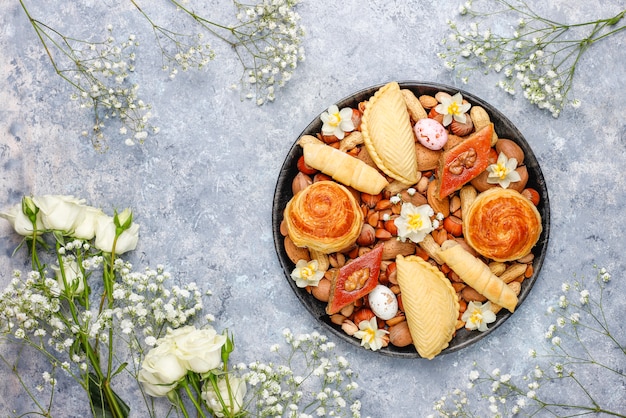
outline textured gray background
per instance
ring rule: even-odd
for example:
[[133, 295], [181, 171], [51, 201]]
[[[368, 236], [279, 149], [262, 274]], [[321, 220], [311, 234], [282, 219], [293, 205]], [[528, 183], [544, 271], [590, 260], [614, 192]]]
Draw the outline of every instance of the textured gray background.
[[[204, 70], [187, 72], [170, 81], [161, 70], [148, 27], [125, 1], [84, 1], [82, 6], [53, 1], [31, 7], [34, 14], [78, 37], [104, 33], [105, 24], [112, 23], [119, 34], [135, 33], [141, 41], [135, 77], [141, 86], [138, 94], [153, 105], [154, 122], [162, 131], [144, 145], [131, 148], [112, 139], [108, 153], [99, 155], [79, 133], [90, 126], [90, 115], [68, 100], [69, 90], [53, 72], [17, 1], [0, 1], [0, 207], [16, 204], [23, 194], [74, 194], [111, 213], [113, 208], [134, 207], [141, 232], [140, 246], [132, 257], [136, 266], [164, 264], [179, 281], [196, 281], [215, 292], [206, 310], [215, 314], [217, 328], [229, 328], [236, 334], [238, 361], [262, 360], [285, 326], [297, 333], [324, 329], [302, 308], [285, 279], [273, 249], [271, 215], [274, 186], [285, 155], [303, 128], [330, 104], [359, 89], [391, 80], [418, 80], [457, 85], [495, 105], [520, 129], [536, 154], [549, 187], [552, 221], [549, 247], [545, 263], [533, 291], [511, 319], [485, 339], [468, 348], [430, 361], [389, 358], [335, 341], [359, 375], [364, 415], [423, 416], [431, 412], [432, 402], [464, 380], [476, 360], [489, 369], [497, 366], [514, 374], [525, 372], [528, 348], [541, 346], [549, 321], [544, 312], [559, 296], [562, 281], [571, 280], [574, 273], [591, 275], [593, 263], [606, 267], [613, 275], [612, 293], [604, 302], [617, 334], [624, 337], [626, 225], [624, 221], [626, 154], [626, 128], [624, 110], [626, 48], [624, 34], [592, 47], [581, 61], [573, 93], [584, 101], [580, 109], [566, 109], [558, 120], [528, 104], [521, 96], [510, 96], [494, 87], [494, 79], [476, 74], [468, 85], [460, 85], [435, 55], [442, 50], [438, 42], [448, 34], [445, 18], [457, 19], [458, 2], [422, 1], [307, 1], [297, 8], [308, 31], [304, 43], [307, 58], [274, 103], [260, 107], [242, 101], [229, 87], [239, 81], [240, 67], [228, 47], [213, 41], [218, 57]], [[529, 1], [538, 10], [558, 20], [575, 21], [611, 16], [624, 8], [624, 1], [599, 0], [543, 2]], [[0, 285], [6, 286], [13, 268], [22, 268], [22, 258], [10, 256], [19, 241], [6, 223], [0, 223]], [[70, 411], [57, 415], [78, 416], [85, 401], [76, 391], [62, 391], [55, 400]], [[624, 381], [611, 381], [607, 401], [616, 409], [626, 410]], [[232, 10], [227, 0], [212, 0], [204, 11], [211, 9], [218, 21], [232, 21]], [[0, 396], [0, 411], [21, 410], [21, 397]], [[0, 393], [11, 394], [17, 382], [8, 374], [0, 381]], [[156, 15], [166, 20], [173, 10], [164, 0]], [[588, 376], [603, 384], [602, 376]]]

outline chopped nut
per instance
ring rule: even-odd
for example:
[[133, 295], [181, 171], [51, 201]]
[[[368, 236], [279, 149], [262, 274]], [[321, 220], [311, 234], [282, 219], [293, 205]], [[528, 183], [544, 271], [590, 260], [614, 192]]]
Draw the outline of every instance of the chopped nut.
[[344, 287], [346, 291], [352, 291], [360, 289], [364, 286], [368, 279], [370, 275], [369, 269], [367, 267], [356, 271], [349, 276], [346, 281]]
[[473, 167], [476, 162], [477, 156], [476, 150], [473, 148], [471, 148], [466, 151], [460, 154], [451, 164], [449, 170], [452, 174], [459, 175], [466, 169]]

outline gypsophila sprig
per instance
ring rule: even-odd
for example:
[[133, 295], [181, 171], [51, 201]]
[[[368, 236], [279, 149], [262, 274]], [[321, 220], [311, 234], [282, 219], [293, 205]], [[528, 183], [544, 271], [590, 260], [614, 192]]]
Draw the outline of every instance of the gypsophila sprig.
[[[450, 35], [442, 41], [446, 51], [438, 54], [445, 62], [445, 66], [459, 75], [463, 82], [467, 82], [471, 73], [477, 70], [502, 76], [496, 85], [511, 94], [515, 94], [519, 88], [530, 103], [548, 111], [556, 118], [567, 104], [577, 107], [581, 104], [580, 100], [568, 98], [572, 88], [575, 73], [581, 57], [591, 45], [605, 38], [621, 33], [626, 26], [618, 26], [626, 13], [625, 9], [613, 17], [578, 23], [561, 23], [541, 16], [531, 9], [526, 2], [515, 0], [492, 0], [487, 2], [468, 0], [459, 7], [460, 20], [469, 21], [468, 27], [461, 27], [456, 21], [448, 20]], [[484, 25], [485, 18], [512, 18], [516, 23], [512, 33], [497, 33], [495, 29]]]
[[[305, 32], [295, 8], [298, 0], [262, 0], [255, 4], [246, 4], [233, 0], [236, 10], [235, 23], [218, 22], [197, 13], [186, 1], [164, 0], [194, 23], [194, 29], [179, 30], [172, 22], [158, 23], [138, 0], [129, 1], [149, 25], [162, 60], [161, 67], [167, 72], [170, 79], [175, 79], [179, 71], [202, 70], [215, 58], [215, 51], [208, 39], [212, 37], [230, 46], [242, 68], [241, 78], [242, 96], [260, 105], [275, 100], [277, 91], [289, 81], [298, 65], [305, 57], [302, 41]], [[81, 134], [90, 137], [95, 148], [102, 151], [107, 150], [107, 137], [111, 132], [108, 125], [115, 120], [119, 121], [117, 131], [127, 145], [141, 144], [151, 135], [158, 133], [160, 129], [151, 124], [151, 106], [138, 96], [139, 85], [133, 79], [140, 34], [131, 34], [119, 40], [114, 36], [113, 27], [108, 25], [103, 40], [84, 40], [67, 35], [30, 14], [26, 0], [20, 0], [20, 4], [37, 36], [54, 70], [72, 88], [71, 98], [77, 102], [80, 108], [89, 110], [93, 116], [93, 124]]]
[[[567, 417], [591, 415], [625, 417], [621, 398], [612, 401], [604, 390], [599, 391], [595, 388], [597, 380], [623, 382], [626, 376], [623, 366], [626, 356], [626, 342], [622, 335], [615, 335], [602, 301], [608, 296], [607, 286], [612, 276], [603, 268], [594, 267], [596, 271], [595, 280], [586, 280], [583, 276], [572, 283], [566, 283], [562, 286], [563, 294], [554, 308], [549, 310], [550, 319], [557, 317], [545, 333], [547, 346], [542, 354], [533, 349], [529, 354], [529, 360], [538, 362], [523, 374], [517, 375], [506, 373], [499, 369], [489, 371], [475, 363], [468, 377], [466, 386], [438, 399], [433, 406], [438, 416], [451, 417], [491, 416], [496, 417], [521, 416], [552, 416]], [[561, 303], [563, 296], [570, 301], [566, 304]]]
[[212, 34], [232, 47], [243, 68], [241, 80], [245, 99], [254, 100], [259, 105], [275, 100], [277, 91], [290, 80], [299, 62], [304, 61], [305, 55], [302, 39], [306, 33], [300, 22], [300, 15], [294, 10], [299, 0], [262, 0], [255, 4], [246, 4], [233, 0], [237, 10], [236, 18], [238, 22], [230, 26], [219, 24], [195, 13], [191, 8], [176, 0], [168, 0]]
[[108, 124], [115, 120], [119, 120], [119, 131], [126, 139], [127, 144], [142, 143], [151, 134], [159, 130], [150, 124], [151, 106], [138, 96], [139, 85], [131, 81], [135, 66], [136, 50], [139, 44], [134, 34], [128, 35], [120, 41], [115, 38], [113, 27], [108, 24], [104, 37], [99, 40], [84, 40], [68, 36], [31, 15], [24, 1], [20, 0], [20, 4], [37, 35], [55, 71], [73, 89], [70, 98], [78, 103], [80, 108], [89, 110], [93, 117], [93, 124], [81, 134], [90, 138], [96, 150], [105, 151], [107, 147], [105, 132]]
[[147, 21], [151, 27], [154, 35], [155, 41], [161, 53], [162, 63], [162, 69], [168, 72], [169, 79], [174, 79], [180, 70], [185, 71], [192, 69], [200, 70], [206, 66], [209, 62], [215, 58], [215, 53], [210, 43], [207, 42], [203, 32], [193, 33], [184, 33], [162, 25], [156, 22], [139, 4], [136, 0], [131, 0], [131, 2], [140, 13]]
[[274, 362], [254, 362], [248, 365], [239, 365], [243, 378], [248, 383], [250, 395], [248, 401], [256, 417], [271, 417], [275, 416], [294, 417], [317, 416], [360, 417], [361, 404], [355, 397], [358, 387], [355, 380], [357, 376], [350, 368], [349, 362], [342, 356], [334, 353], [335, 345], [323, 335], [316, 333], [295, 335], [288, 329], [283, 330], [284, 344], [273, 346], [271, 350], [278, 359]]

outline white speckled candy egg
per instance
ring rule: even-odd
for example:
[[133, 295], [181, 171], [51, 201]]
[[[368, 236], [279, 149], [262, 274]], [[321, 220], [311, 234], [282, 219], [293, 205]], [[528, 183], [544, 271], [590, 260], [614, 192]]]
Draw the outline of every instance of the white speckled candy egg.
[[417, 122], [414, 126], [414, 131], [419, 142], [424, 146], [432, 150], [440, 150], [444, 146], [448, 139], [448, 133], [441, 123], [429, 118], [425, 118], [417, 121]]
[[377, 285], [369, 294], [368, 298], [370, 307], [371, 309], [377, 317], [383, 320], [388, 320], [394, 317], [398, 311], [398, 302], [395, 294], [387, 287], [383, 285]]

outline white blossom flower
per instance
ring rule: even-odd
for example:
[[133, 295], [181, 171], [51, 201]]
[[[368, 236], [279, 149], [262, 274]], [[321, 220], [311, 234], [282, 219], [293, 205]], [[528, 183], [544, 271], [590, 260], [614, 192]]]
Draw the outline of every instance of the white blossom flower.
[[339, 139], [343, 139], [346, 132], [352, 132], [355, 128], [354, 124], [352, 121], [352, 116], [353, 112], [351, 108], [344, 108], [340, 111], [337, 105], [331, 105], [326, 112], [323, 112], [320, 117], [323, 123], [322, 129], [322, 133], [329, 136], [333, 135]]
[[496, 320], [496, 316], [491, 309], [491, 304], [489, 301], [484, 304], [479, 302], [469, 302], [466, 310], [463, 314], [461, 319], [466, 323], [465, 327], [470, 330], [486, 331], [488, 329], [487, 324], [494, 322]]
[[378, 328], [377, 320], [376, 317], [372, 317], [369, 321], [362, 321], [358, 324], [359, 330], [354, 335], [354, 337], [361, 339], [361, 346], [374, 351], [378, 350], [384, 346], [384, 336], [390, 332]]
[[467, 103], [463, 103], [463, 99], [461, 93], [457, 93], [453, 96], [449, 97], [443, 96], [440, 103], [435, 107], [435, 111], [440, 114], [444, 115], [443, 121], [442, 125], [449, 126], [453, 119], [461, 123], [465, 123], [466, 119], [465, 113], [471, 108], [471, 104]]
[[505, 189], [508, 188], [511, 182], [517, 182], [521, 180], [520, 174], [516, 170], [518, 162], [515, 158], [509, 158], [502, 152], [500, 152], [496, 163], [488, 166], [486, 170], [490, 173], [487, 178], [487, 183], [494, 184], [498, 184]]
[[325, 271], [319, 269], [319, 264], [317, 260], [299, 260], [291, 274], [291, 278], [295, 281], [298, 287], [303, 288], [309, 286], [317, 286], [322, 278], [324, 277]]
[[400, 216], [394, 219], [394, 223], [398, 230], [398, 237], [401, 241], [405, 241], [407, 238], [416, 243], [421, 242], [425, 236], [434, 230], [434, 227], [431, 218], [434, 214], [433, 208], [426, 204], [417, 207], [409, 202], [404, 202], [402, 205]]

